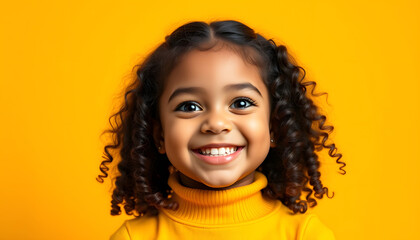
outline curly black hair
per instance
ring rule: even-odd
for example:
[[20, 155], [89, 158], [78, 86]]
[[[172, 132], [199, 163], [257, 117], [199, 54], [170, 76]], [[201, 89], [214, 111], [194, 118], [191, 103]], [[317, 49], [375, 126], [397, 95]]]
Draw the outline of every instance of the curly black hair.
[[[109, 118], [111, 128], [103, 132], [112, 134], [111, 143], [104, 147], [104, 160], [100, 165], [101, 174], [96, 178], [101, 184], [108, 175], [109, 167], [118, 152], [121, 158], [117, 165], [120, 175], [116, 177], [111, 203], [111, 215], [121, 215], [120, 205], [124, 206], [126, 214], [138, 217], [148, 213], [156, 214], [159, 208], [177, 209], [178, 204], [169, 200], [171, 191], [167, 183], [171, 164], [166, 155], [158, 153], [153, 136], [153, 127], [159, 123], [158, 102], [161, 95], [164, 81], [183, 55], [194, 49], [205, 51], [215, 46], [216, 42], [222, 42], [236, 47], [245, 59], [258, 66], [263, 80], [270, 92], [271, 119], [270, 119], [276, 147], [271, 148], [264, 162], [257, 169], [265, 174], [269, 184], [262, 191], [265, 196], [279, 200], [295, 213], [306, 213], [308, 205], [313, 208], [318, 202], [311, 196], [313, 191], [316, 198], [321, 199], [325, 193], [328, 197], [328, 188], [324, 187], [320, 179], [320, 164], [317, 153], [327, 147], [329, 156], [336, 159], [336, 163], [341, 164], [339, 173], [345, 174], [345, 163], [341, 160], [342, 154], [338, 153], [334, 143], [326, 144], [328, 138], [334, 127], [326, 124], [326, 116], [321, 113], [310, 97], [323, 95], [327, 93], [313, 93], [317, 83], [313, 81], [303, 81], [305, 77], [305, 70], [297, 64], [284, 45], [277, 45], [272, 38], [268, 40], [241, 22], [230, 20], [206, 23], [201, 21], [187, 22], [165, 37], [165, 41], [161, 44], [142, 61], [133, 68], [133, 80], [125, 89], [124, 100], [120, 109]], [[300, 198], [303, 191], [307, 193], [306, 200]], [[307, 91], [308, 87], [312, 87], [311, 92]], [[114, 118], [115, 126], [111, 123]]]

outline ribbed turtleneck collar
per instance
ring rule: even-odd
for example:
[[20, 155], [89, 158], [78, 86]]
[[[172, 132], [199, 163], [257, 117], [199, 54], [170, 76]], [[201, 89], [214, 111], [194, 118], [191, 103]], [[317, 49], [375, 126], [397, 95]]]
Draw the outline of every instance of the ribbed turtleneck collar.
[[175, 172], [170, 175], [168, 182], [173, 191], [172, 199], [179, 203], [179, 209], [175, 211], [163, 209], [166, 214], [175, 220], [196, 225], [198, 224], [205, 225], [223, 225], [251, 221], [257, 219], [266, 215], [273, 211], [279, 205], [277, 201], [264, 198], [260, 190], [267, 186], [267, 178], [262, 173], [255, 171], [254, 182], [248, 185], [225, 190], [206, 190], [190, 188], [181, 185], [179, 181], [178, 172]]

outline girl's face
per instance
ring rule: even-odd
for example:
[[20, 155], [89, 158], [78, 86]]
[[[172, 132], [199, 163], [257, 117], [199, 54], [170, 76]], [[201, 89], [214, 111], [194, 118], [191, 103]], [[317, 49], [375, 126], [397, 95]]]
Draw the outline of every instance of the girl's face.
[[201, 188], [229, 188], [246, 185], [253, 181], [254, 171], [264, 160], [268, 153], [270, 146], [270, 135], [269, 122], [270, 114], [269, 97], [267, 89], [259, 74], [258, 68], [245, 62], [239, 55], [226, 48], [217, 51], [211, 50], [205, 52], [194, 50], [186, 54], [182, 60], [166, 79], [164, 90], [159, 103], [159, 112], [161, 119], [161, 153], [165, 152], [173, 166], [181, 172], [181, 180], [184, 185]]

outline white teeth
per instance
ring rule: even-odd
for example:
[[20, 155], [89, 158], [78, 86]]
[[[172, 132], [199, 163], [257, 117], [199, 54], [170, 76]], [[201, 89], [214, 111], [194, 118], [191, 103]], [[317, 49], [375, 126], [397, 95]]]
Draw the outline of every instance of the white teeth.
[[204, 155], [217, 156], [222, 156], [229, 155], [233, 153], [237, 150], [237, 147], [222, 147], [220, 148], [203, 148], [199, 150], [200, 153]]
[[219, 148], [218, 151], [219, 156], [220, 155], [224, 155], [225, 153], [225, 148], [221, 147], [223, 148]]

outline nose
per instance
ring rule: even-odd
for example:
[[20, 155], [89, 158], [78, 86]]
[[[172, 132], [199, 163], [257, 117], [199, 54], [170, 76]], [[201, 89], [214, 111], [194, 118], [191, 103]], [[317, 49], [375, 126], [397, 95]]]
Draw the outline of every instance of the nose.
[[219, 134], [223, 132], [230, 132], [232, 129], [232, 125], [231, 121], [227, 118], [226, 113], [222, 113], [222, 111], [211, 111], [210, 113], [209, 111], [201, 126], [201, 131], [202, 133], [206, 133]]

